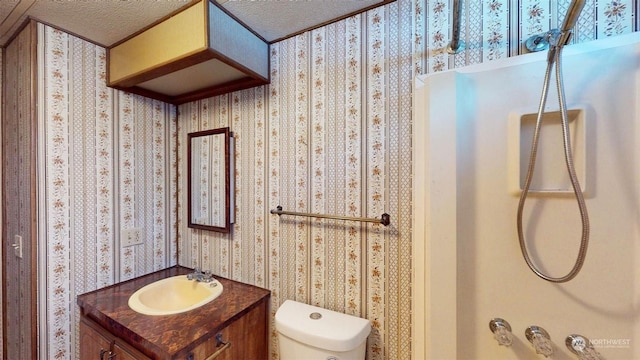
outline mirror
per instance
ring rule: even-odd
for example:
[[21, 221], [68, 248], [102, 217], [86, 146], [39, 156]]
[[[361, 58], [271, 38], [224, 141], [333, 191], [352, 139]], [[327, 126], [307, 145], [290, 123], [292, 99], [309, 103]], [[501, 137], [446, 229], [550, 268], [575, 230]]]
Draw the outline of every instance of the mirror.
[[221, 232], [229, 232], [234, 221], [233, 200], [234, 196], [233, 159], [233, 135], [227, 127], [217, 129], [201, 131], [188, 134], [187, 148], [188, 158], [188, 227]]

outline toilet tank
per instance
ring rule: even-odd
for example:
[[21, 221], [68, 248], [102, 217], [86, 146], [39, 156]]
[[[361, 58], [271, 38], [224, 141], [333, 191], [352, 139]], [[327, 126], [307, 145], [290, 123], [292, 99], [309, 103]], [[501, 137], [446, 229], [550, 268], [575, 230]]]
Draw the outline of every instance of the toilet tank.
[[369, 320], [290, 300], [286, 300], [277, 311], [275, 317], [275, 323], [278, 334], [281, 360], [297, 360], [301, 359], [310, 360], [316, 359], [321, 360], [331, 359], [340, 360], [361, 360], [365, 358], [366, 350], [366, 341], [371, 329]]

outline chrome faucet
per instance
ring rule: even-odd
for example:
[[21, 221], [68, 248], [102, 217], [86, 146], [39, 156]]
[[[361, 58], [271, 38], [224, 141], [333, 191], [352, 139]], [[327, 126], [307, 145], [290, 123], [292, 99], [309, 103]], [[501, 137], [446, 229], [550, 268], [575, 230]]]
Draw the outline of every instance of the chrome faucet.
[[203, 282], [208, 283], [213, 281], [214, 279], [212, 274], [210, 270], [207, 270], [203, 272], [197, 267], [196, 266], [193, 273], [187, 274], [187, 279], [191, 280], [195, 280], [199, 282]]
[[604, 360], [604, 358], [593, 346], [589, 339], [581, 335], [576, 334], [572, 334], [565, 339], [565, 343], [568, 349], [573, 353], [578, 356], [578, 360]]
[[512, 345], [513, 338], [512, 331], [510, 324], [506, 320], [499, 318], [493, 318], [489, 323], [490, 330], [494, 333], [494, 337], [497, 341], [499, 345], [508, 347]]
[[526, 337], [532, 344], [537, 354], [545, 355], [545, 357], [549, 357], [553, 355], [553, 346], [548, 333], [542, 328], [538, 326], [532, 325], [527, 328], [525, 332]]

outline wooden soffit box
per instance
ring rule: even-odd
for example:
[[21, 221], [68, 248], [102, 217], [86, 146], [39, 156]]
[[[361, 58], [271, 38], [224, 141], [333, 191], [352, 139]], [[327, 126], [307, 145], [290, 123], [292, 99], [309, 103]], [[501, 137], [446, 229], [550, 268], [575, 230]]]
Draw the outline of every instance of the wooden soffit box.
[[269, 44], [237, 21], [216, 4], [209, 0], [202, 0], [107, 49], [108, 63], [108, 86], [174, 104], [180, 104], [226, 93], [269, 83]]

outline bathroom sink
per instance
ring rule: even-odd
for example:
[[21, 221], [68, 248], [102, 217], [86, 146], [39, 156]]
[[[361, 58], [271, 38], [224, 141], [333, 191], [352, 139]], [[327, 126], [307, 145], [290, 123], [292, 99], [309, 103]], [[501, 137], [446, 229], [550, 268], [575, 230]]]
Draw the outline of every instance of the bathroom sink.
[[204, 282], [193, 280], [189, 280], [186, 275], [180, 275], [156, 281], [141, 288], [131, 295], [128, 302], [129, 307], [139, 313], [147, 315], [168, 315], [180, 313], [195, 309], [204, 305], [217, 298], [223, 292], [223, 285], [213, 278], [210, 282]]

